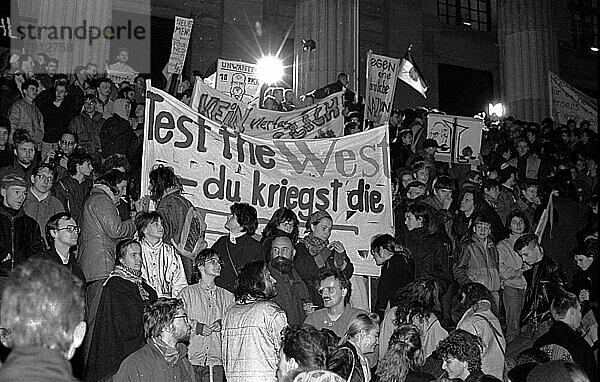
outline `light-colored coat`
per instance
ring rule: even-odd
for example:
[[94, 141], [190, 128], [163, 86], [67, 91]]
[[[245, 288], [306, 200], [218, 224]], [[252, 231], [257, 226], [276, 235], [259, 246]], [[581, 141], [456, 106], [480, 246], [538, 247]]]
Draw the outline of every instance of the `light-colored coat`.
[[182, 289], [188, 286], [180, 257], [175, 251], [174, 247], [161, 241], [155, 245], [150, 244], [145, 238], [140, 241], [142, 252], [142, 276], [147, 283], [156, 291], [159, 297], [175, 298]]

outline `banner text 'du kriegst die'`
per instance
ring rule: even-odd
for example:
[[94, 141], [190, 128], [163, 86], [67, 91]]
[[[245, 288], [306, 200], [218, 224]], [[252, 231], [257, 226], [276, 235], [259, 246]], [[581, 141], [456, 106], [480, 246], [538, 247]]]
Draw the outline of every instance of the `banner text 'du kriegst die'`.
[[[266, 223], [277, 208], [287, 207], [295, 211], [300, 220], [301, 235], [308, 216], [319, 209], [330, 213], [334, 220], [334, 228], [330, 240], [340, 240], [344, 245], [355, 266], [356, 274], [379, 275], [379, 270], [369, 255], [370, 241], [373, 235], [392, 232], [392, 214], [389, 147], [387, 126], [347, 137], [311, 140], [265, 140], [238, 133], [204, 117], [166, 93], [148, 86], [146, 103], [146, 120], [142, 171], [146, 175], [156, 165], [170, 166], [182, 179], [185, 194], [194, 204], [207, 212], [207, 240], [211, 243], [226, 232], [224, 224], [233, 202], [246, 202], [257, 208], [260, 224]], [[141, 190], [147, 190], [148, 180], [144, 176]]]
[[343, 129], [344, 117], [342, 113], [343, 109], [342, 92], [339, 92], [319, 101], [313, 105], [305, 108], [288, 112], [283, 112], [261, 109], [231, 97], [224, 93], [211, 87], [198, 78], [195, 83], [190, 104], [192, 109], [198, 112], [205, 117], [236, 131], [260, 138], [269, 139], [302, 139], [328, 137], [339, 137], [343, 135]]

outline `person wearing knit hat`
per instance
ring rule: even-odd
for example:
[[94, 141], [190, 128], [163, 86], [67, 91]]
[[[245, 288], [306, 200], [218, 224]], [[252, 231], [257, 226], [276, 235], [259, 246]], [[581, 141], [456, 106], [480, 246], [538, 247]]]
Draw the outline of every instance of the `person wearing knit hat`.
[[306, 223], [307, 235], [299, 241], [296, 247], [296, 255], [294, 263], [295, 268], [308, 287], [311, 301], [320, 307], [324, 306], [322, 300], [316, 289], [316, 283], [319, 273], [327, 268], [336, 268], [344, 273], [349, 280], [354, 272], [354, 267], [346, 252], [344, 245], [339, 241], [329, 241], [333, 227], [333, 219], [329, 213], [325, 211], [319, 210], [310, 215]]
[[27, 185], [24, 179], [18, 175], [10, 173], [4, 176], [0, 180], [0, 193], [2, 197], [2, 202], [0, 205], [0, 278], [9, 274], [14, 267], [24, 262], [30, 257], [42, 254], [45, 250], [45, 245], [41, 233], [40, 227], [34, 219], [25, 214], [22, 207], [27, 194]]

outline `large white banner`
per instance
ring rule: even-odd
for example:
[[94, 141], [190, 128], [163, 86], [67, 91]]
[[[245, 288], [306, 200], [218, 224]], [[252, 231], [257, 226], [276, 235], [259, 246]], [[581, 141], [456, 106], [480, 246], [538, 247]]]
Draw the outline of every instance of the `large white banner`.
[[172, 45], [171, 52], [167, 68], [167, 73], [181, 75], [187, 53], [189, 42], [191, 35], [193, 23], [193, 19], [176, 16], [174, 30], [172, 38]]
[[256, 64], [220, 59], [218, 59], [215, 85], [216, 89], [240, 101], [249, 103], [255, 100], [258, 96], [258, 91], [261, 84], [256, 74], [257, 73]]
[[[388, 129], [386, 125], [376, 129], [346, 137], [314, 140], [265, 140], [232, 131], [204, 117], [168, 94], [148, 85], [146, 104], [146, 120], [143, 152], [142, 173], [147, 174], [156, 165], [170, 166], [183, 180], [185, 196], [207, 213], [207, 241], [211, 243], [227, 231], [223, 228], [233, 202], [246, 202], [257, 208], [260, 225], [259, 232], [275, 210], [280, 207], [288, 207], [296, 212], [303, 228], [309, 215], [318, 210], [325, 210], [333, 216], [334, 224], [331, 240], [342, 240], [355, 267], [356, 274], [376, 276], [380, 270], [369, 255], [370, 241], [375, 234], [393, 233]], [[142, 191], [148, 188], [148, 178], [142, 180]]]
[[482, 119], [460, 116], [431, 114], [427, 116], [427, 138], [437, 140], [439, 147], [436, 154], [435, 159], [439, 161], [452, 163], [475, 164], [479, 164], [479, 160], [484, 122]]
[[593, 99], [569, 84], [563, 80], [556, 74], [549, 72], [549, 84], [550, 104], [551, 114], [553, 119], [561, 124], [565, 124], [570, 119], [576, 120], [578, 125], [583, 119], [589, 121], [593, 130], [598, 132], [598, 115], [597, 100]]
[[376, 54], [369, 50], [367, 54], [367, 65], [366, 69], [367, 77], [367, 83], [365, 97], [365, 120], [372, 121], [374, 126], [379, 126], [384, 123], [388, 122], [392, 109], [397, 78], [399, 67], [399, 59]]
[[343, 126], [344, 118], [342, 112], [343, 108], [342, 93], [338, 92], [306, 108], [287, 112], [282, 112], [260, 109], [253, 105], [235, 99], [211, 87], [198, 78], [195, 83], [190, 104], [192, 109], [205, 117], [221, 124], [236, 131], [264, 139], [287, 139], [335, 137], [343, 136]]

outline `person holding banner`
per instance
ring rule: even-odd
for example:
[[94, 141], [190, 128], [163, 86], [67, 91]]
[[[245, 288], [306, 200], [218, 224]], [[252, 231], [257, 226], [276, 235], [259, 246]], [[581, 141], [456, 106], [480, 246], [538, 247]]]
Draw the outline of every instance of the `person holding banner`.
[[315, 287], [318, 275], [322, 271], [327, 268], [336, 268], [343, 272], [348, 280], [352, 277], [354, 269], [352, 262], [346, 253], [344, 245], [339, 241], [329, 242], [333, 225], [333, 220], [330, 214], [325, 211], [318, 211], [309, 216], [306, 225], [308, 235], [301, 239], [296, 247], [296, 255], [294, 266], [308, 287], [312, 301], [318, 305], [323, 307], [323, 302]]

